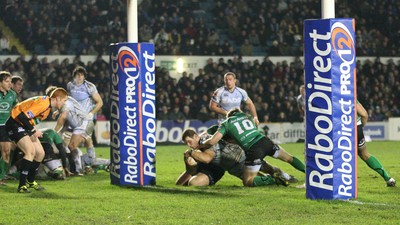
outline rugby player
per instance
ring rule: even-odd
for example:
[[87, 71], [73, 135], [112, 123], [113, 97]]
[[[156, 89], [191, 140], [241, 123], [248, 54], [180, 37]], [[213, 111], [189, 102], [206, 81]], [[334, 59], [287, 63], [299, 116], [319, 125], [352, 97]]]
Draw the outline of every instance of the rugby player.
[[[217, 144], [209, 148], [200, 148], [199, 143], [209, 138], [217, 130], [218, 126], [212, 126], [206, 132], [199, 135], [191, 128], [185, 130], [182, 136], [182, 139], [186, 145], [192, 149], [185, 151], [184, 158], [187, 169], [177, 180], [177, 185], [188, 185], [203, 186], [215, 184], [224, 174], [219, 168], [239, 178], [242, 179], [244, 167], [245, 157], [244, 151], [236, 144], [230, 143], [224, 140], [220, 140]], [[294, 181], [295, 179], [291, 176], [285, 173], [276, 167], [273, 167], [266, 162], [262, 161], [261, 172], [255, 179], [253, 186], [261, 186], [273, 184], [279, 184], [287, 186], [289, 180]], [[197, 164], [199, 164], [198, 168], [196, 168]]]
[[358, 150], [358, 154], [363, 161], [372, 169], [376, 171], [381, 177], [383, 177], [388, 187], [395, 187], [396, 182], [394, 178], [392, 178], [382, 165], [378, 159], [374, 156], [370, 154], [369, 153], [366, 146], [366, 143], [363, 131], [363, 128], [366, 124], [368, 120], [368, 114], [367, 112], [361, 103], [357, 100], [356, 108], [357, 114], [357, 124]]
[[254, 183], [258, 180], [257, 176], [262, 164], [263, 158], [268, 155], [272, 157], [277, 158], [290, 164], [298, 170], [304, 173], [305, 171], [305, 165], [300, 160], [286, 152], [283, 148], [278, 145], [273, 143], [269, 138], [261, 134], [248, 114], [244, 113], [238, 108], [234, 108], [228, 112], [227, 119], [222, 122], [213, 136], [206, 140], [200, 142], [200, 146], [210, 147], [216, 144], [224, 137], [228, 137], [234, 139], [237, 144], [244, 150], [246, 158], [245, 161], [245, 167], [242, 180], [244, 186], [254, 186]]
[[13, 106], [17, 104], [17, 95], [11, 88], [11, 77], [12, 77], [10, 73], [6, 71], [0, 71], [0, 106], [1, 104], [0, 111], [0, 148], [1, 152], [0, 167], [0, 186], [5, 184], [3, 180], [8, 173], [10, 162], [10, 157], [11, 141], [7, 133], [5, 125], [7, 120], [10, 116], [10, 112]]
[[20, 193], [28, 193], [30, 192], [29, 188], [33, 188], [36, 190], [45, 190], [42, 186], [35, 181], [35, 175], [38, 168], [44, 157], [44, 150], [38, 139], [44, 134], [40, 130], [36, 130], [34, 126], [47, 118], [52, 109], [61, 109], [67, 100], [68, 96], [67, 92], [62, 88], [56, 88], [47, 96], [36, 96], [19, 103], [12, 109], [10, 117], [6, 123], [6, 129], [10, 139], [14, 141], [19, 149], [24, 153], [23, 159], [21, 161], [20, 181], [17, 191]]

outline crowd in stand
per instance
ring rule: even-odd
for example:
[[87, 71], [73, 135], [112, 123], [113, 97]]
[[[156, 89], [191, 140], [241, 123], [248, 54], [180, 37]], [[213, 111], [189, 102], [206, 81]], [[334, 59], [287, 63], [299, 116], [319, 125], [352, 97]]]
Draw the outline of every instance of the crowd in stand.
[[[237, 85], [248, 91], [258, 110], [260, 122], [298, 121], [302, 119], [297, 111], [295, 98], [299, 93], [298, 88], [303, 82], [303, 64], [298, 56], [294, 62], [283, 61], [275, 64], [266, 56], [263, 61], [243, 62], [240, 55], [253, 55], [255, 48], [265, 49], [264, 55], [302, 55], [302, 40], [303, 20], [320, 17], [320, 0], [237, 1], [219, 0], [212, 1], [178, 0], [149, 1], [143, 0], [139, 7], [139, 42], [155, 42], [157, 55], [216, 55], [233, 56], [228, 60], [210, 61], [195, 74], [183, 73], [179, 80], [171, 78], [165, 68], [157, 68], [157, 95], [158, 119], [168, 119], [180, 121], [186, 119], [195, 119], [206, 120], [215, 116], [207, 108], [213, 90], [223, 85], [223, 74], [227, 71], [235, 72], [240, 83]], [[33, 54], [32, 59], [26, 60], [23, 55], [14, 61], [8, 59], [0, 62], [0, 69], [9, 71], [22, 75], [26, 81], [24, 96], [28, 97], [42, 93], [48, 85], [65, 86], [71, 75], [72, 70], [77, 65], [85, 66], [88, 71], [88, 80], [96, 84], [104, 102], [102, 119], [109, 116], [108, 98], [109, 94], [109, 86], [108, 63], [102, 59], [101, 55], [107, 55], [109, 43], [122, 42], [126, 41], [126, 1], [92, 0], [57, 0], [51, 1], [22, 0], [18, 1], [1, 1], [0, 8], [1, 18]], [[336, 6], [337, 17], [355, 17], [357, 29], [357, 56], [378, 56], [375, 61], [358, 62], [357, 68], [358, 98], [369, 111], [371, 120], [382, 121], [391, 116], [400, 116], [397, 97], [400, 93], [398, 65], [392, 61], [386, 64], [380, 62], [379, 56], [396, 56], [400, 54], [399, 44], [400, 36], [399, 25], [394, 22], [399, 20], [400, 5], [398, 1], [355, 1], [338, 0]], [[36, 53], [38, 49], [44, 54], [60, 55], [67, 54], [78, 55], [72, 62], [67, 59], [50, 61], [45, 58], [39, 60]], [[84, 64], [80, 59], [79, 55], [100, 55], [95, 61]], [[6, 54], [10, 54], [10, 50], [0, 50]]]
[[[299, 56], [292, 62], [284, 61], [276, 63], [271, 62], [268, 56], [261, 61], [243, 61], [241, 57], [235, 56], [227, 60], [221, 58], [217, 61], [208, 58], [206, 66], [199, 69], [197, 74], [188, 73], [184, 72], [179, 80], [171, 77], [165, 68], [156, 68], [156, 74], [157, 119], [162, 120], [169, 120], [182, 121], [186, 119], [197, 119], [205, 121], [211, 118], [218, 118], [207, 108], [214, 90], [223, 85], [223, 74], [227, 71], [235, 72], [239, 81], [238, 85], [246, 90], [256, 106], [260, 122], [280, 122], [287, 121], [291, 122], [302, 121], [302, 117], [297, 110], [296, 98], [299, 94], [299, 86], [304, 83], [303, 64]], [[98, 116], [100, 120], [109, 119], [109, 99], [110, 89], [109, 64], [100, 57], [93, 62], [83, 63], [78, 56], [71, 62], [67, 58], [61, 61], [57, 60], [50, 62], [45, 58], [39, 60], [35, 54], [29, 61], [23, 55], [14, 61], [9, 59], [0, 62], [0, 69], [9, 71], [20, 75], [26, 80], [23, 94], [23, 98], [42, 94], [46, 87], [53, 85], [64, 87], [71, 78], [71, 71], [78, 65], [86, 67], [88, 72], [87, 79], [96, 85], [104, 102], [103, 110]], [[357, 88], [358, 98], [369, 111], [369, 121], [383, 121], [390, 117], [400, 116], [399, 102], [398, 97], [400, 93], [400, 82], [399, 67], [392, 59], [387, 63], [382, 63], [379, 57], [373, 61], [357, 62]]]
[[[155, 42], [157, 55], [267, 55], [271, 56], [282, 55], [290, 55], [295, 56], [303, 54], [302, 43], [303, 23], [305, 19], [320, 18], [321, 0], [276, 0], [272, 1], [258, 0], [250, 1], [208, 0], [204, 1], [190, 0], [142, 0], [138, 8], [139, 20], [139, 42]], [[109, 43], [123, 42], [127, 40], [126, 1], [116, 0], [59, 0], [49, 1], [27, 0], [7, 0], [0, 3], [0, 17], [13, 31], [29, 51], [41, 54], [61, 55], [65, 54], [90, 55], [107, 54]], [[400, 3], [396, 1], [383, 1], [337, 0], [336, 5], [336, 18], [354, 18], [356, 22], [357, 36], [357, 56], [400, 56], [399, 42], [400, 38], [399, 22]]]

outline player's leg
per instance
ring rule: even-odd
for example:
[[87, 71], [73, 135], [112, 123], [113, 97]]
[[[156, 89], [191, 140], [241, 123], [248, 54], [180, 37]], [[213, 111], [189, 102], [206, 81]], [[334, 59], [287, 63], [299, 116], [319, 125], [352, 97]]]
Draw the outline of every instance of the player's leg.
[[34, 189], [39, 191], [42, 190], [46, 190], [42, 186], [35, 181], [35, 177], [38, 169], [45, 155], [44, 149], [43, 148], [39, 140], [37, 139], [31, 143], [33, 144], [35, 151], [35, 155], [28, 173], [27, 178], [26, 184], [28, 185], [28, 188], [34, 188]]
[[82, 168], [81, 157], [80, 151], [78, 147], [79, 147], [81, 143], [85, 142], [85, 140], [81, 135], [73, 133], [71, 136], [70, 143], [69, 141], [68, 148], [70, 149], [73, 160], [74, 160], [75, 166], [76, 167], [74, 173], [81, 175]]
[[62, 165], [61, 159], [52, 159], [47, 161], [43, 164], [48, 168], [47, 176], [52, 177], [50, 178], [61, 180], [65, 179], [66, 175]]
[[281, 184], [285, 186], [288, 186], [288, 181], [283, 179], [280, 174], [276, 174], [276, 179], [269, 175], [267, 176], [263, 176], [257, 175], [261, 167], [263, 160], [262, 160], [266, 155], [270, 154], [268, 148], [266, 148], [266, 144], [267, 138], [263, 138], [253, 145], [250, 149], [245, 152], [246, 156], [244, 172], [242, 181], [244, 186], [253, 187], [259, 186], [263, 186], [275, 184]]
[[11, 141], [8, 136], [6, 129], [4, 125], [3, 125], [1, 126], [0, 127], [0, 150], [1, 154], [0, 163], [0, 185], [6, 184], [4, 182], [6, 176], [8, 175], [10, 167], [10, 157]]
[[95, 150], [93, 142], [93, 140], [91, 137], [94, 129], [94, 125], [93, 121], [86, 121], [79, 127], [74, 129], [73, 134], [75, 134], [79, 135], [84, 138], [86, 148], [87, 152], [83, 156], [83, 160], [85, 164], [89, 166], [93, 165], [93, 164], [95, 160]]
[[95, 155], [95, 151], [93, 142], [92, 138], [88, 137], [90, 138], [85, 139], [86, 148], [87, 150], [86, 154], [83, 155], [83, 159], [86, 165], [90, 165], [90, 166], [94, 164], [96, 156]]
[[198, 173], [190, 178], [188, 182], [188, 186], [209, 186], [210, 184], [210, 180], [208, 175], [202, 173]]
[[7, 174], [8, 174], [9, 170], [9, 163], [10, 153], [9, 142], [1, 141], [0, 144], [1, 157], [0, 160], [0, 185], [5, 185], [4, 179]]
[[68, 167], [72, 174], [66, 174], [67, 176], [71, 175], [72, 177], [76, 171], [76, 167], [75, 163], [74, 156], [68, 146], [69, 145], [72, 134], [72, 132], [70, 131], [66, 131], [62, 133], [63, 144], [65, 147], [66, 152], [68, 161]]
[[181, 174], [176, 181], [176, 183], [174, 184], [184, 186], [188, 186], [189, 182], [189, 181], [192, 177], [193, 176], [186, 171], [182, 172]]
[[1, 157], [4, 161], [5, 163], [9, 163], [10, 159], [10, 147], [11, 145], [9, 141], [2, 141], [0, 140]]
[[260, 175], [268, 174], [272, 176], [274, 176], [275, 173], [280, 174], [287, 180], [290, 182], [288, 183], [295, 183], [299, 181], [293, 176], [287, 173], [278, 167], [274, 166], [273, 166], [266, 161], [264, 160], [263, 159], [262, 164], [259, 173]]
[[223, 176], [225, 172], [221, 167], [211, 164], [205, 164], [199, 163], [198, 166], [198, 173], [192, 176], [192, 177], [189, 181], [188, 185], [191, 186], [211, 186], [216, 184]]
[[14, 138], [12, 139], [16, 141], [18, 147], [24, 154], [24, 155], [21, 161], [20, 168], [20, 178], [19, 182], [18, 191], [20, 193], [28, 193], [30, 192], [27, 186], [26, 182], [28, 174], [32, 166], [32, 162], [34, 158], [35, 152], [35, 147], [32, 142], [30, 137], [24, 132], [20, 133], [16, 133]]
[[275, 158], [277, 158], [283, 161], [288, 163], [294, 167], [296, 169], [304, 173], [305, 173], [305, 166], [297, 157], [293, 156], [284, 150], [281, 146], [276, 145], [274, 146], [275, 152], [273, 156]]
[[363, 161], [372, 169], [376, 171], [381, 177], [383, 177], [389, 187], [395, 186], [396, 182], [389, 174], [385, 169], [378, 159], [374, 156], [370, 154], [367, 150], [366, 144], [362, 128], [363, 127], [359, 125], [357, 128], [358, 136], [358, 154]]

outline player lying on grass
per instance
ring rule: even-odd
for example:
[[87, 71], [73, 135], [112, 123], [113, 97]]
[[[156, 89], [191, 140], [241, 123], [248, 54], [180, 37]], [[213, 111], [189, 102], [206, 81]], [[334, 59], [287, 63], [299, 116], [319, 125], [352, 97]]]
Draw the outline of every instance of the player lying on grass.
[[[176, 183], [178, 185], [206, 186], [214, 184], [221, 179], [225, 172], [226, 171], [242, 180], [243, 171], [245, 167], [245, 155], [243, 150], [236, 144], [230, 143], [224, 140], [219, 141], [217, 144], [209, 148], [199, 148], [199, 142], [208, 138], [217, 130], [217, 126], [210, 127], [206, 132], [199, 135], [192, 129], [186, 129], [183, 134], [182, 137], [183, 142], [191, 148], [184, 153], [184, 159], [186, 167], [186, 171], [181, 174]], [[285, 173], [278, 168], [272, 166], [263, 160], [260, 173], [255, 180], [253, 186], [260, 186], [276, 184], [288, 185], [288, 181], [293, 182], [297, 182], [297, 179]]]
[[224, 138], [228, 138], [232, 139], [244, 150], [246, 158], [245, 161], [245, 167], [242, 178], [243, 185], [248, 186], [253, 186], [260, 180], [258, 173], [262, 165], [263, 158], [268, 155], [272, 157], [277, 158], [292, 165], [296, 169], [304, 173], [305, 171], [305, 166], [301, 161], [287, 152], [281, 147], [273, 142], [267, 137], [260, 133], [249, 115], [241, 111], [240, 108], [234, 108], [228, 112], [227, 119], [222, 122], [212, 137], [204, 141], [200, 141], [200, 147], [209, 147], [214, 145]]

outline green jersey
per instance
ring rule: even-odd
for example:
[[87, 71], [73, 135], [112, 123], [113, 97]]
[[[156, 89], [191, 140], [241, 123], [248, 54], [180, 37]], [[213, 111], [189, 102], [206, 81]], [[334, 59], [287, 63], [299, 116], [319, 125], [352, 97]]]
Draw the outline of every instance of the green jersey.
[[241, 112], [234, 115], [228, 118], [219, 125], [218, 131], [225, 137], [234, 139], [244, 151], [248, 151], [254, 144], [264, 137], [258, 130], [257, 127], [247, 114]]
[[60, 136], [52, 129], [45, 129], [47, 130], [42, 130], [43, 133], [43, 137], [39, 138], [40, 142], [43, 143], [48, 143], [52, 145], [53, 144], [57, 145], [58, 144], [62, 144], [63, 142]]
[[5, 124], [10, 116], [10, 113], [13, 106], [17, 104], [17, 94], [13, 90], [9, 90], [4, 96], [4, 92], [0, 92], [0, 125], [5, 125]]

